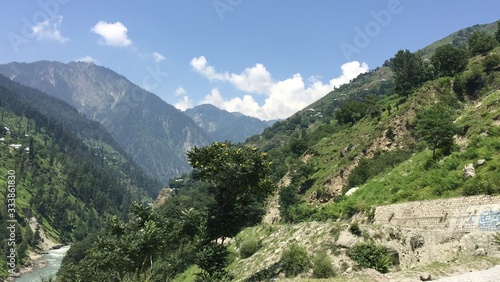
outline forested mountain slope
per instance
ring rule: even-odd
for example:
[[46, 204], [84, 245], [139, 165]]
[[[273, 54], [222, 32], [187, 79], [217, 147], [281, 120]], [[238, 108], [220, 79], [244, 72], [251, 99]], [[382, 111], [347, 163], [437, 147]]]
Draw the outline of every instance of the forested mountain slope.
[[[368, 209], [373, 204], [456, 195], [471, 193], [463, 190], [474, 182], [460, 178], [464, 165], [478, 161], [471, 158], [464, 158], [463, 151], [478, 151], [470, 141], [476, 139], [476, 134], [490, 141], [497, 139], [496, 114], [487, 111], [493, 106], [481, 101], [495, 101], [499, 88], [498, 73], [498, 43], [495, 38], [497, 23], [474, 27], [480, 31], [472, 32], [470, 27], [449, 37], [451, 44], [433, 43], [432, 53], [428, 48], [413, 53], [402, 50], [382, 66], [358, 77], [350, 83], [335, 90], [313, 104], [284, 121], [276, 123], [261, 135], [250, 137], [247, 142], [258, 146], [268, 153], [273, 160], [275, 181], [286, 180], [291, 183], [284, 189], [280, 208], [286, 220], [298, 221], [310, 218], [337, 217]], [[449, 119], [453, 118], [453, 142], [438, 140], [449, 138], [435, 133], [435, 140], [430, 139], [431, 132], [425, 131], [422, 124], [427, 118], [432, 119], [436, 111], [447, 113]], [[415, 179], [404, 183], [412, 189], [395, 188], [395, 183], [385, 183], [386, 187], [393, 187], [391, 192], [371, 191], [364, 188], [375, 184], [373, 179], [377, 175], [390, 175], [397, 178], [391, 180], [398, 182], [411, 172]], [[369, 193], [382, 196], [377, 201], [348, 198], [343, 195], [352, 187], [362, 188], [354, 194]], [[442, 168], [430, 164], [436, 161], [440, 164], [461, 155], [453, 164], [453, 178], [446, 178]], [[412, 171], [400, 172], [397, 177], [390, 170], [406, 161], [414, 164]], [[495, 158], [496, 154], [493, 145], [480, 154], [474, 153], [479, 158]], [[402, 62], [415, 73], [397, 73]], [[479, 124], [490, 127], [483, 132], [476, 128]], [[460, 62], [446, 65], [441, 61]], [[485, 111], [482, 115], [471, 113]]]
[[203, 104], [185, 111], [186, 115], [190, 116], [203, 130], [205, 130], [214, 141], [223, 141], [227, 140], [233, 142], [242, 142], [249, 137], [260, 133], [269, 126], [269, 124], [256, 118], [237, 113], [231, 113], [209, 104]]
[[[39, 232], [43, 232], [56, 241], [64, 243], [81, 240], [102, 226], [106, 215], [115, 215], [126, 220], [131, 202], [149, 200], [160, 190], [160, 184], [145, 174], [114, 142], [107, 132], [98, 123], [87, 120], [73, 108], [66, 103], [34, 89], [20, 85], [0, 75], [0, 175], [0, 186], [7, 187], [9, 174], [15, 178], [15, 187], [13, 191], [1, 189], [0, 216], [2, 229], [7, 230], [7, 219], [15, 220], [17, 267], [25, 262], [28, 249], [34, 250], [41, 247]], [[7, 197], [14, 200], [13, 218], [7, 212]], [[1, 249], [4, 254], [8, 246], [6, 237], [2, 236]], [[5, 256], [2, 256], [1, 274], [6, 275]]]
[[152, 176], [166, 184], [170, 178], [190, 170], [184, 153], [194, 146], [209, 145], [209, 136], [202, 130], [187, 116], [155, 95], [132, 83], [124, 77], [109, 69], [89, 63], [77, 62], [71, 62], [66, 64], [58, 62], [40, 61], [32, 63], [19, 63], [15, 62], [0, 66], [0, 73], [20, 83], [43, 91], [52, 96], [60, 98], [74, 107], [91, 119], [99, 122], [108, 130], [119, 145], [140, 165]]

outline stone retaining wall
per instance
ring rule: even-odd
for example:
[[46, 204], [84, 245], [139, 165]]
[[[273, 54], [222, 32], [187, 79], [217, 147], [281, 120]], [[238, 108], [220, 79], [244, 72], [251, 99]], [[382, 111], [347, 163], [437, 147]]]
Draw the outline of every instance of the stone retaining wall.
[[500, 196], [476, 196], [434, 200], [421, 201], [381, 206], [377, 207], [375, 213], [375, 224], [390, 224], [404, 227], [434, 229], [443, 229], [455, 231], [469, 232], [474, 230], [489, 231], [500, 231]]

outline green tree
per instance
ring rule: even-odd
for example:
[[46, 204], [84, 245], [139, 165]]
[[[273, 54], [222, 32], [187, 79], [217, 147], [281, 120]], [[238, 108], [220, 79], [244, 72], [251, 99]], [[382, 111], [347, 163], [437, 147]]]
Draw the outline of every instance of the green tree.
[[335, 113], [335, 117], [340, 124], [344, 124], [353, 123], [353, 124], [365, 117], [368, 111], [368, 104], [361, 101], [354, 100], [343, 104]]
[[435, 52], [431, 59], [431, 61], [436, 70], [438, 77], [449, 76], [453, 76], [458, 73], [463, 71], [467, 64], [467, 55], [466, 51], [457, 48], [449, 44], [438, 47]]
[[408, 96], [414, 88], [418, 87], [422, 81], [422, 68], [423, 62], [420, 56], [411, 52], [408, 50], [399, 50], [391, 61], [390, 67], [392, 71], [394, 76], [395, 90], [398, 95], [403, 96]]
[[495, 48], [498, 44], [494, 37], [483, 32], [477, 31], [476, 31], [469, 37], [468, 42], [468, 46], [470, 53], [472, 56], [479, 55], [485, 55], [490, 51]]
[[300, 202], [300, 198], [297, 192], [298, 188], [293, 185], [288, 185], [280, 189], [279, 198], [279, 208], [280, 214], [282, 221], [287, 222], [296, 222], [296, 218], [297, 216], [295, 210], [297, 206]]
[[198, 281], [219, 281], [228, 280], [227, 273], [224, 269], [227, 263], [228, 252], [225, 246], [213, 242], [221, 237], [223, 243], [226, 237], [233, 237], [245, 227], [258, 224], [264, 214], [264, 202], [274, 190], [274, 186], [270, 178], [270, 168], [271, 164], [267, 159], [267, 154], [261, 152], [255, 147], [246, 146], [242, 147], [236, 146], [230, 142], [216, 142], [206, 147], [200, 148], [195, 147], [187, 152], [188, 160], [194, 169], [193, 174], [195, 178], [201, 180], [207, 185], [208, 193], [213, 199], [212, 204], [208, 206], [208, 212], [206, 226], [206, 232], [203, 236], [204, 246], [198, 256], [197, 263], [202, 270], [198, 277]]
[[500, 43], [500, 21], [498, 22], [497, 23], [497, 29], [495, 35], [495, 37], [498, 43]]
[[433, 151], [433, 159], [436, 159], [436, 149], [441, 148], [446, 150], [450, 150], [453, 143], [453, 137], [458, 131], [457, 127], [454, 123], [454, 111], [449, 107], [440, 102], [422, 110], [417, 113], [416, 126], [417, 133], [426, 141]]
[[214, 198], [214, 204], [209, 212], [211, 219], [208, 223], [209, 237], [210, 240], [235, 236], [243, 227], [260, 222], [263, 212], [259, 207], [263, 205], [268, 196], [274, 191], [274, 186], [270, 178], [270, 163], [267, 158], [267, 154], [261, 152], [255, 147], [246, 146], [242, 147], [236, 146], [230, 142], [216, 142], [208, 146], [201, 148], [195, 147], [187, 153], [189, 162], [195, 169], [194, 176], [207, 184], [209, 194]]

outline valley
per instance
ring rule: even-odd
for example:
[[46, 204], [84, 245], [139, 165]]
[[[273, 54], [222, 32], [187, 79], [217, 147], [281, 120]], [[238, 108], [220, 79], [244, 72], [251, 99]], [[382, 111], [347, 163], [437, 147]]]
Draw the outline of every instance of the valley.
[[0, 186], [7, 187], [0, 192], [0, 229], [11, 230], [8, 237], [2, 237], [0, 251], [11, 255], [1, 259], [0, 278], [6, 279], [29, 261], [29, 255], [51, 249], [49, 242], [71, 246], [62, 260], [57, 276], [47, 281], [421, 281], [500, 265], [500, 38], [500, 22], [464, 28], [418, 51], [400, 50], [382, 65], [358, 76], [284, 120], [265, 121], [205, 104], [182, 111], [110, 69], [88, 62], [70, 62], [40, 61], [29, 63], [14, 62], [0, 65], [0, 173]]

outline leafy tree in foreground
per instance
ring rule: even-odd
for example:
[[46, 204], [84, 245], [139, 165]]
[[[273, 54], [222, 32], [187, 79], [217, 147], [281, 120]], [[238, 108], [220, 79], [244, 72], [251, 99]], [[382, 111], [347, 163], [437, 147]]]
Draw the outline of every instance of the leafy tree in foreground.
[[[208, 223], [210, 240], [235, 236], [243, 227], [260, 222], [263, 210], [259, 210], [259, 205], [263, 205], [268, 196], [274, 191], [274, 185], [269, 177], [271, 164], [267, 159], [267, 154], [261, 152], [254, 147], [238, 147], [229, 142], [216, 142], [206, 147], [200, 148], [195, 147], [187, 153], [189, 162], [195, 169], [194, 176], [208, 185], [208, 191], [215, 201], [209, 217], [216, 220]], [[232, 226], [225, 226], [229, 221]]]
[[424, 109], [417, 113], [416, 129], [418, 134], [431, 146], [433, 153], [433, 160], [436, 156], [436, 149], [441, 148], [447, 150], [451, 149], [451, 145], [453, 144], [453, 136], [458, 132], [456, 125], [453, 123], [454, 119], [454, 113], [452, 109], [441, 103], [436, 103], [428, 108]]
[[264, 202], [274, 190], [274, 186], [270, 178], [270, 163], [267, 159], [267, 154], [259, 151], [254, 147], [238, 147], [229, 142], [215, 142], [209, 146], [201, 148], [194, 147], [187, 154], [189, 162], [194, 168], [193, 176], [206, 183], [208, 187], [208, 193], [213, 197], [214, 201], [212, 205], [208, 207], [208, 214], [206, 226], [206, 242], [205, 247], [198, 258], [197, 264], [202, 268], [203, 272], [198, 276], [199, 280], [206, 281], [213, 279], [219, 281], [227, 278], [224, 269], [226, 265], [228, 253], [223, 245], [213, 244], [214, 240], [235, 236], [242, 228], [259, 223], [264, 215]]

